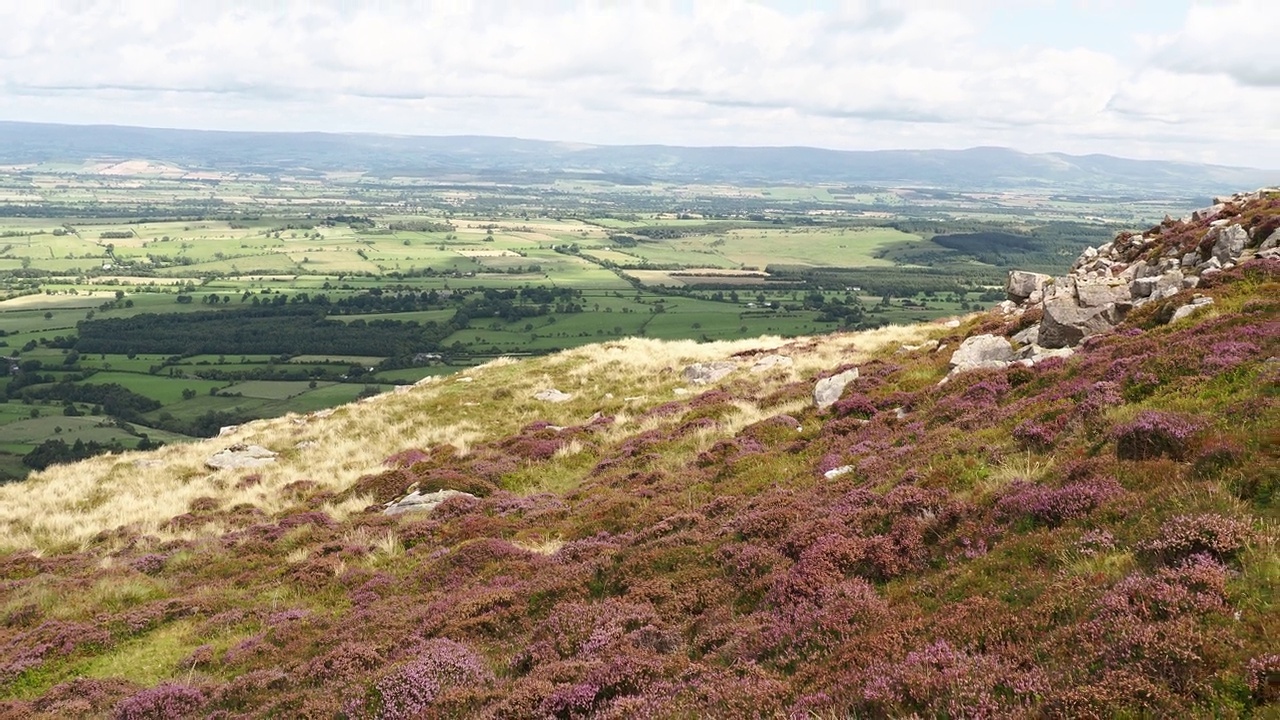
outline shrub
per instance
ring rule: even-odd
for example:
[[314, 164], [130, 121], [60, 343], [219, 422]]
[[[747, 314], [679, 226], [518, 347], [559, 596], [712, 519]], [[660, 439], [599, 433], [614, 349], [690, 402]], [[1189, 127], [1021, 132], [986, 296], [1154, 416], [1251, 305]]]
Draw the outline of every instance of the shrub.
[[1247, 683], [1253, 699], [1260, 704], [1273, 703], [1280, 700], [1280, 654], [1268, 654], [1250, 660], [1246, 668]]
[[1172, 518], [1162, 525], [1157, 538], [1145, 544], [1141, 547], [1167, 565], [1197, 555], [1207, 555], [1221, 561], [1233, 559], [1245, 546], [1253, 534], [1249, 527], [1243, 522], [1217, 514], [1183, 515]]
[[1117, 456], [1124, 460], [1142, 460], [1165, 457], [1180, 461], [1188, 452], [1188, 443], [1192, 436], [1202, 428], [1202, 424], [1193, 418], [1178, 414], [1159, 411], [1142, 411], [1130, 422], [1114, 428], [1112, 435], [1117, 444]]
[[196, 716], [204, 701], [204, 694], [197, 688], [186, 685], [173, 683], [164, 683], [153, 688], [149, 688], [119, 702], [113, 710], [114, 720], [175, 720]]
[[437, 638], [425, 642], [418, 651], [416, 659], [387, 673], [374, 683], [372, 691], [367, 697], [348, 704], [348, 715], [360, 716], [362, 709], [372, 711], [373, 717], [388, 720], [416, 718], [424, 715], [442, 692], [453, 687], [479, 685], [493, 680], [493, 674], [478, 655], [466, 645], [444, 638]]
[[872, 668], [869, 679], [863, 687], [863, 697], [869, 709], [878, 715], [905, 716], [916, 712], [933, 717], [961, 717], [972, 718], [1009, 716], [1014, 708], [1027, 708], [1048, 688], [1043, 674], [1034, 669], [1024, 669], [1009, 661], [994, 655], [968, 653], [954, 648], [943, 639], [921, 649], [908, 653], [904, 659], [895, 663], [881, 663]]
[[1038, 522], [1054, 527], [1066, 521], [1084, 516], [1099, 506], [1124, 492], [1114, 479], [1106, 478], [1073, 483], [1057, 489], [1022, 481], [1015, 481], [997, 503], [997, 510], [1008, 517], [1027, 516]]

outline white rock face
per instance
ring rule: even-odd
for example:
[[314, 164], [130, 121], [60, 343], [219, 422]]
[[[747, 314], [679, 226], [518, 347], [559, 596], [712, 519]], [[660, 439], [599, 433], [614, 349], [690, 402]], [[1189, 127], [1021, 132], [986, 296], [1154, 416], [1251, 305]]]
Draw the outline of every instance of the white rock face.
[[853, 368], [833, 376], [819, 380], [815, 385], [813, 397], [815, 405], [818, 409], [824, 409], [831, 406], [839, 399], [845, 388], [849, 383], [858, 378], [859, 372], [857, 368]]
[[537, 400], [546, 402], [559, 403], [571, 400], [573, 396], [571, 394], [565, 393], [553, 388], [538, 390], [533, 397]]

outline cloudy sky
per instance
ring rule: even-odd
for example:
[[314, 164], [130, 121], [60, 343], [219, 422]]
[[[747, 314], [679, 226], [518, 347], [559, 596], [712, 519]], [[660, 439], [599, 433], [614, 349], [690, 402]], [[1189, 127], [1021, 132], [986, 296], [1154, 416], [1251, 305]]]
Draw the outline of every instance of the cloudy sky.
[[1034, 152], [1104, 153], [1280, 168], [1280, 13], [1269, 0], [859, 0], [830, 2], [655, 0], [630, 2], [390, 0], [289, 2], [0, 0], [0, 119], [216, 129], [355, 131], [430, 135], [481, 134], [608, 144], [807, 145], [842, 149], [1008, 147]]

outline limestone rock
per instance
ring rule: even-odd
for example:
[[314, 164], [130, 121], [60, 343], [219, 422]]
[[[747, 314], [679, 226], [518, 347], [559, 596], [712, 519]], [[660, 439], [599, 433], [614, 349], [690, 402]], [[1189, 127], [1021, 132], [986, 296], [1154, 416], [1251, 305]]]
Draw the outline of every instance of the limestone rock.
[[240, 442], [224, 450], [217, 452], [206, 460], [205, 465], [212, 469], [233, 469], [262, 467], [275, 462], [277, 453], [258, 445], [247, 445]]
[[1009, 300], [1015, 302], [1022, 302], [1028, 300], [1035, 292], [1043, 293], [1046, 285], [1052, 282], [1052, 276], [1044, 274], [1017, 270], [1009, 271], [1006, 287], [1006, 292]]
[[475, 498], [473, 494], [451, 489], [444, 489], [427, 493], [413, 492], [397, 501], [388, 504], [382, 513], [386, 515], [394, 515], [414, 511], [432, 511], [447, 499], [459, 496]]
[[858, 378], [859, 372], [857, 368], [852, 368], [836, 375], [819, 380], [815, 385], [813, 396], [815, 405], [819, 409], [824, 409], [834, 404], [840, 397], [847, 384]]
[[827, 479], [832, 479], [847, 474], [853, 470], [853, 466], [849, 465], [844, 465], [829, 470], [823, 473], [823, 477]]
[[706, 363], [695, 363], [684, 368], [682, 375], [685, 380], [693, 384], [708, 384], [718, 381], [732, 372], [737, 368], [737, 364], [731, 361], [717, 361]]
[[971, 337], [964, 340], [951, 357], [950, 364], [954, 371], [961, 372], [972, 369], [990, 367], [1003, 367], [1015, 358], [1013, 349], [1008, 339], [995, 335], [985, 334]]
[[559, 403], [571, 400], [573, 396], [571, 394], [565, 393], [553, 388], [538, 390], [533, 397], [537, 400], [546, 402]]

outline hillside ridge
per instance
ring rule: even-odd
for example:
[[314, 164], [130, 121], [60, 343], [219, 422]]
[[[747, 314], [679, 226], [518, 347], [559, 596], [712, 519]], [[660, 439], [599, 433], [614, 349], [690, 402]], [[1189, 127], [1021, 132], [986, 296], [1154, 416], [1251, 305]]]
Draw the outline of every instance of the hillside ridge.
[[1026, 153], [1007, 148], [978, 147], [959, 150], [841, 150], [807, 147], [693, 147], [662, 145], [599, 145], [485, 136], [418, 136], [348, 133], [211, 131], [100, 125], [81, 126], [0, 121], [0, 164], [84, 162], [88, 160], [143, 160], [192, 168], [314, 175], [328, 171], [359, 170], [375, 176], [504, 178], [512, 182], [546, 182], [558, 177], [599, 178], [625, 183], [672, 182], [885, 183], [960, 189], [1038, 187], [1094, 193], [1100, 191], [1159, 193], [1222, 192], [1226, 189], [1275, 181], [1277, 169], [1258, 169], [1158, 160], [1142, 160], [1095, 154]]
[[1064, 278], [1012, 273], [1003, 307], [947, 322], [817, 337], [697, 344], [632, 338], [525, 360], [503, 360], [332, 410], [247, 423], [208, 441], [55, 466], [0, 492], [0, 717], [819, 717], [1268, 716], [1280, 703], [1280, 561], [1274, 493], [1280, 473], [1275, 388], [1280, 386], [1280, 191], [1264, 188], [1086, 251]]

